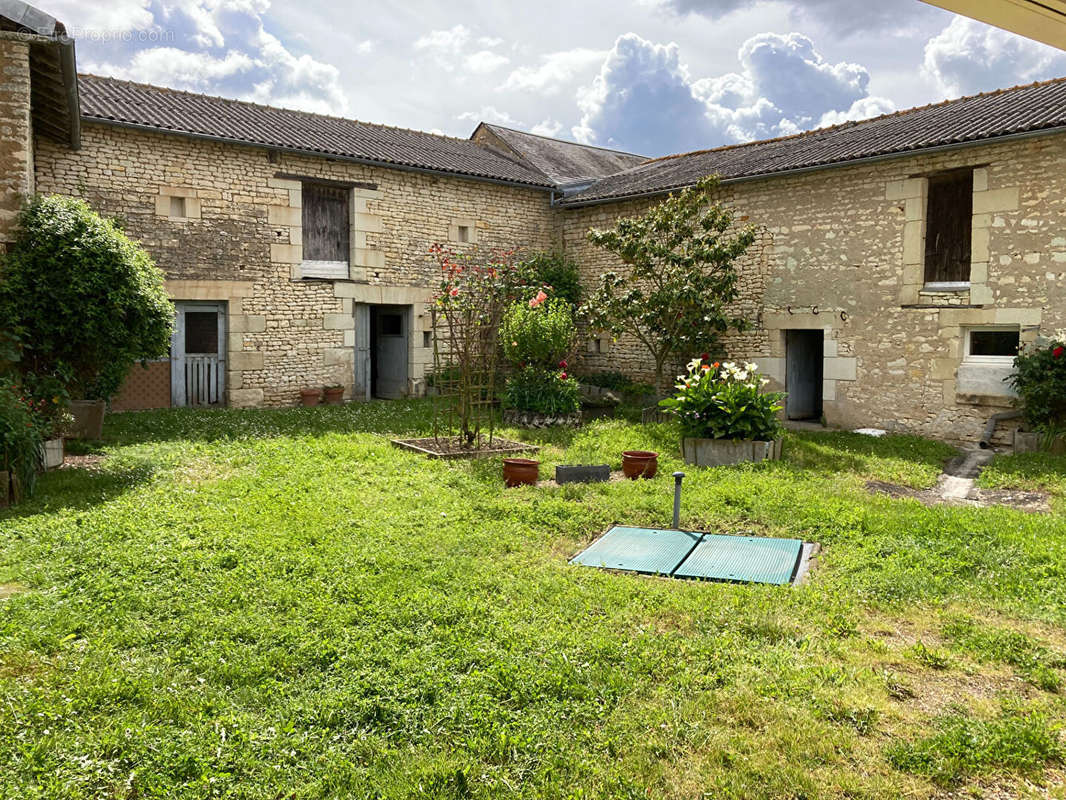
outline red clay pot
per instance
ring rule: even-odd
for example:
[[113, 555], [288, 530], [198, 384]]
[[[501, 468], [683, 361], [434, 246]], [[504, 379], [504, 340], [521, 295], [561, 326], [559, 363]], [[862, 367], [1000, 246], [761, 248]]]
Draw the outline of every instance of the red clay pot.
[[300, 398], [302, 405], [307, 407], [316, 406], [319, 404], [321, 396], [321, 390], [308, 388], [300, 390]]
[[344, 387], [327, 387], [324, 391], [324, 395], [325, 403], [329, 405], [340, 405], [343, 401]]
[[639, 478], [651, 479], [657, 474], [658, 465], [657, 460], [658, 452], [633, 450], [623, 452], [622, 465], [623, 471], [626, 477], [632, 480]]
[[503, 463], [503, 473], [506, 486], [511, 487], [523, 485], [535, 485], [539, 477], [539, 461], [521, 458], [504, 458]]

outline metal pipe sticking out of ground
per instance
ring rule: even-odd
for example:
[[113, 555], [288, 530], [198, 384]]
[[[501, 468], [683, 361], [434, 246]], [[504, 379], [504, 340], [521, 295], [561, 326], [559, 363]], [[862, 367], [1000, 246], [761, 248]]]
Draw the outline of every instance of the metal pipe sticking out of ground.
[[675, 481], [674, 492], [673, 523], [673, 529], [678, 530], [680, 529], [679, 523], [680, 519], [681, 495], [682, 481], [685, 476], [684, 472], [679, 471], [672, 473]]

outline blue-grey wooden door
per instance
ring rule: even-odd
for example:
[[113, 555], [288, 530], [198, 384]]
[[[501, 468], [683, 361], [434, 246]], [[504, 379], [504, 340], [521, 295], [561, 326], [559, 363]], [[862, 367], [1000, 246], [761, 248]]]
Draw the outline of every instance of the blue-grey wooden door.
[[225, 306], [220, 303], [203, 303], [177, 302], [175, 326], [171, 346], [171, 402], [174, 407], [224, 405], [226, 350]]
[[788, 419], [795, 420], [817, 419], [822, 416], [823, 358], [823, 330], [790, 330], [786, 332], [786, 414]]

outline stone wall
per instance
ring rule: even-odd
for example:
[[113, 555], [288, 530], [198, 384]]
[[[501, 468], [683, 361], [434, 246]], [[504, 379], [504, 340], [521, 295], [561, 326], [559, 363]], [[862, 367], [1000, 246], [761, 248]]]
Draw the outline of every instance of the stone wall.
[[[226, 382], [229, 405], [295, 405], [301, 387], [342, 383], [351, 394], [355, 337], [353, 303], [400, 303], [414, 307], [409, 370], [414, 392], [432, 355], [420, 331], [428, 329], [427, 303], [434, 292], [438, 268], [427, 250], [434, 241], [447, 243], [456, 226], [474, 224], [474, 240], [482, 247], [550, 248], [553, 234], [549, 193], [451, 177], [391, 169], [91, 123], [83, 124], [82, 150], [75, 152], [40, 137], [37, 142], [36, 171], [39, 191], [83, 196], [98, 211], [121, 218], [128, 233], [146, 247], [166, 274], [168, 290], [174, 300], [210, 300], [226, 302], [229, 328]], [[298, 177], [350, 182], [364, 188], [353, 188], [351, 273], [348, 280], [307, 280], [301, 274], [301, 184]]]
[[[1057, 134], [726, 185], [720, 199], [734, 207], [739, 220], [757, 224], [763, 235], [742, 263], [743, 303], [758, 331], [727, 342], [731, 356], [757, 360], [779, 388], [784, 380], [786, 329], [822, 329], [825, 333], [824, 409], [828, 423], [849, 427], [874, 426], [953, 439], [977, 439], [989, 415], [1011, 404], [1006, 388], [998, 394], [974, 394], [969, 375], [960, 373], [964, 332], [968, 326], [1007, 325], [1020, 327], [1023, 342], [1066, 326], [1066, 135]], [[971, 287], [962, 293], [923, 293], [919, 271], [924, 244], [924, 175], [963, 166], [975, 167]], [[562, 213], [562, 236], [566, 253], [577, 260], [587, 282], [616, 263], [585, 240], [588, 227], [606, 227], [619, 217], [641, 212], [655, 199], [571, 209]], [[624, 369], [648, 377], [652, 364], [636, 343], [624, 338], [614, 343], [590, 338], [583, 360], [585, 369]]]
[[14, 34], [0, 34], [0, 147], [0, 243], [10, 242], [13, 224], [23, 202], [34, 193], [33, 148], [30, 94], [31, 89], [29, 51], [30, 46], [28, 42], [14, 38]]

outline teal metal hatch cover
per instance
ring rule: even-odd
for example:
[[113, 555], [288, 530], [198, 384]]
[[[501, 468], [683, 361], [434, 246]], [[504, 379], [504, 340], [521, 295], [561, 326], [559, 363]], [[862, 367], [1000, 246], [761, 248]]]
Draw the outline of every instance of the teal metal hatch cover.
[[683, 531], [614, 526], [585, 550], [570, 560], [571, 564], [684, 578], [737, 582], [751, 582], [773, 584], [788, 584], [795, 577], [804, 546], [801, 540], [712, 534]]
[[740, 582], [750, 582], [774, 584], [787, 584], [793, 579], [802, 552], [803, 542], [799, 540], [714, 534], [705, 534], [700, 542], [674, 573], [674, 577]]
[[674, 530], [662, 530], [616, 526], [610, 529], [584, 551], [573, 558], [570, 563], [602, 568], [631, 571], [647, 574], [671, 575], [678, 566], [700, 541], [701, 534]]

